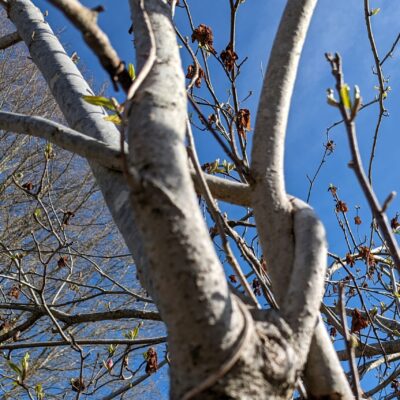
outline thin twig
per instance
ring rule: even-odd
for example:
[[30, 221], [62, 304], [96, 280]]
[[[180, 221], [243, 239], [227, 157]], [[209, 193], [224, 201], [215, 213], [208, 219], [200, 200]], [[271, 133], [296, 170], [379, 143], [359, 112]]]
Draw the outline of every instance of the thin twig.
[[374, 72], [378, 75], [379, 91], [379, 113], [378, 118], [375, 129], [373, 140], [373, 144], [371, 150], [369, 161], [368, 170], [368, 179], [371, 184], [372, 181], [372, 165], [375, 154], [379, 131], [381, 125], [382, 119], [386, 112], [384, 105], [384, 99], [386, 91], [384, 84], [385, 79], [384, 78], [378, 53], [372, 29], [371, 19], [372, 15], [370, 9], [369, 0], [364, 0], [364, 14], [371, 50], [374, 58], [376, 71]]
[[[327, 128], [325, 133], [326, 135], [326, 144], [324, 145], [325, 149], [319, 165], [318, 166], [312, 178], [307, 175], [309, 182], [309, 187], [307, 195], [307, 199], [306, 202], [308, 203], [311, 197], [311, 193], [314, 186], [316, 180], [325, 162], [327, 157], [333, 150], [328, 150], [327, 145], [329, 142], [329, 135], [331, 130], [337, 126], [343, 123], [344, 121], [342, 118], [340, 121], [336, 121]], [[379, 98], [377, 98], [372, 100], [367, 103], [361, 105], [358, 112], [359, 112], [368, 107], [378, 102], [379, 102]]]
[[353, 391], [355, 396], [357, 400], [362, 400], [362, 391], [360, 385], [358, 370], [356, 365], [355, 358], [354, 345], [348, 331], [347, 320], [345, 308], [344, 293], [344, 288], [342, 283], [339, 288], [339, 301], [341, 312], [341, 319], [343, 327], [344, 334], [349, 360], [351, 370], [353, 377]]
[[[380, 204], [364, 171], [359, 150], [354, 119], [350, 117], [341, 97], [340, 98], [339, 108], [345, 123], [346, 129], [350, 147], [352, 159], [350, 166], [354, 171], [375, 218], [392, 256], [397, 269], [400, 271], [400, 253], [396, 239], [393, 233], [387, 217]], [[339, 94], [342, 93], [344, 83], [340, 55], [327, 54], [326, 56], [332, 67], [332, 73], [336, 80], [336, 87]]]
[[395, 49], [395, 48], [400, 40], [400, 35], [399, 33], [395, 40], [390, 49], [387, 53], [382, 59], [380, 62], [381, 67], [389, 57], [392, 57], [393, 53]]
[[[122, 395], [148, 378], [151, 376], [151, 373], [145, 373], [147, 374], [141, 376], [133, 381], [120, 388], [108, 395], [102, 398], [102, 400], [111, 400], [117, 397], [118, 396]], [[162, 368], [164, 366], [168, 363], [167, 360], [164, 360], [158, 364], [158, 369]]]
[[236, 166], [243, 174], [246, 178], [250, 178], [248, 166], [244, 165], [242, 160], [241, 160], [230, 150], [226, 144], [221, 138], [217, 131], [215, 130], [201, 111], [199, 107], [196, 103], [192, 96], [188, 93], [188, 98], [190, 102], [202, 121], [207, 127], [222, 148], [235, 164]]
[[194, 142], [189, 121], [188, 120], [187, 126], [188, 148], [188, 152], [198, 176], [202, 187], [202, 193], [205, 199], [211, 215], [217, 226], [221, 239], [224, 250], [225, 250], [228, 261], [238, 276], [244, 289], [256, 307], [260, 308], [258, 301], [249, 284], [230, 248], [225, 232], [224, 220], [220, 212], [203, 176], [203, 173], [200, 165], [198, 159], [194, 145]]
[[361, 304], [366, 314], [375, 336], [386, 361], [387, 366], [388, 365], [387, 356], [384, 348], [380, 339], [373, 320], [365, 302], [360, 289], [358, 285], [355, 277], [339, 257], [334, 255], [331, 252], [329, 255], [342, 265], [342, 266], [345, 270], [353, 282], [355, 288], [357, 292], [360, 299]]
[[[230, 0], [230, 43], [231, 49], [235, 54], [236, 40], [236, 18], [237, 12], [240, 2], [233, 3], [233, 0]], [[234, 65], [231, 71], [230, 82], [231, 80], [231, 90], [233, 99], [234, 109], [235, 115], [238, 116], [240, 107], [239, 104], [236, 82], [237, 75], [236, 65]], [[239, 131], [238, 121], [236, 117], [236, 123], [239, 141], [241, 149], [243, 161], [246, 166], [249, 165], [246, 149], [246, 141]]]
[[[139, 345], [143, 344], [148, 345], [154, 344], [163, 343], [167, 341], [167, 337], [153, 337], [155, 338], [133, 339], [135, 340], [127, 339], [75, 339], [75, 344], [83, 346], [90, 346], [94, 345], [103, 346], [112, 344], [115, 345]], [[71, 345], [70, 341], [62, 340], [64, 341], [51, 341], [20, 343], [12, 343], [0, 345], [0, 350], [14, 350], [28, 348], [33, 348], [62, 347]]]

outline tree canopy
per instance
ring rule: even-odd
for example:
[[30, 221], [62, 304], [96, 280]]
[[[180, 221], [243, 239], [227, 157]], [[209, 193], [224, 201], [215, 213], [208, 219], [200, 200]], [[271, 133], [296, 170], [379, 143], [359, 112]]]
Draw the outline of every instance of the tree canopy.
[[[216, 399], [303, 399], [398, 398], [400, 344], [398, 274], [400, 258], [396, 235], [399, 231], [396, 195], [395, 143], [396, 51], [400, 36], [390, 24], [397, 12], [395, 5], [376, 7], [368, 0], [360, 6], [338, 3], [336, 9], [313, 0], [295, 0], [272, 6], [271, 27], [262, 30], [255, 14], [266, 20], [269, 6], [241, 0], [228, 0], [218, 5], [180, 0], [130, 0], [120, 5], [107, 1], [100, 5], [71, 0], [0, 0], [4, 10], [0, 46], [0, 151], [1, 234], [0, 243], [0, 357], [2, 398], [129, 398]], [[52, 24], [74, 28], [76, 42], [63, 47], [64, 33], [54, 34]], [[358, 24], [332, 29], [343, 6]], [[249, 20], [268, 38], [265, 45], [250, 32]], [[348, 45], [356, 43], [353, 53], [369, 61], [358, 63]], [[87, 66], [85, 56], [89, 50], [94, 56]], [[339, 48], [320, 49], [328, 43]]]

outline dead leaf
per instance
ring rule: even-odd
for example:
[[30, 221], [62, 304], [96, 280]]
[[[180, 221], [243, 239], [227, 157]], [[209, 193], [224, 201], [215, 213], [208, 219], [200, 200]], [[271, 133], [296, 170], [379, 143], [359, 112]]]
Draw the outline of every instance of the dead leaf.
[[355, 308], [352, 313], [351, 333], [359, 332], [362, 329], [366, 328], [369, 324], [369, 322], [367, 318], [363, 317], [360, 311], [356, 308]]
[[213, 47], [213, 34], [211, 28], [205, 25], [206, 24], [201, 24], [193, 31], [192, 36], [192, 42], [196, 41], [202, 46], [212, 53], [212, 54], [216, 54], [216, 52], [214, 48]]
[[151, 347], [147, 350], [146, 355], [146, 368], [145, 370], [147, 374], [151, 374], [156, 372], [158, 369], [158, 361], [157, 354], [156, 350], [152, 347]]

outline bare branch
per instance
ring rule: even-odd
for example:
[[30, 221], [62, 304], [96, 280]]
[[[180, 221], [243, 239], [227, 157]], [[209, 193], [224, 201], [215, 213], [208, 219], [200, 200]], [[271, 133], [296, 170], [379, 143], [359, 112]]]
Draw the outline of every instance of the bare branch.
[[[343, 102], [342, 96], [340, 96], [339, 108], [343, 119], [344, 119], [352, 158], [350, 165], [354, 171], [357, 178], [366, 198], [380, 229], [387, 243], [387, 245], [394, 260], [397, 270], [400, 271], [400, 253], [398, 245], [385, 212], [379, 202], [367, 177], [363, 168], [362, 162], [359, 150], [354, 119], [349, 116], [346, 108]], [[333, 75], [336, 81], [336, 89], [340, 94], [344, 84], [341, 61], [340, 55], [327, 54], [326, 56], [331, 66]]]
[[[396, 381], [396, 379], [400, 374], [400, 368], [397, 366], [391, 374], [384, 379], [377, 385], [372, 389], [364, 393], [364, 398], [369, 398], [391, 384], [392, 383]], [[392, 398], [390, 395], [386, 397], [385, 396], [385, 400]]]
[[98, 162], [108, 168], [116, 170], [121, 170], [121, 155], [118, 148], [114, 148], [96, 139], [92, 138], [56, 122], [51, 121], [41, 117], [35, 116], [29, 116], [8, 112], [0, 111], [0, 129], [10, 131], [16, 133], [22, 133], [37, 137], [42, 138], [63, 148], [64, 149], [75, 153], [90, 160]]
[[[187, 154], [185, 146], [187, 115], [186, 89], [175, 32], [170, 19], [170, 7], [157, 0], [145, 0], [145, 6], [153, 29], [156, 42], [156, 59], [151, 71], [132, 99], [127, 130], [128, 134], [130, 166], [140, 174], [142, 188], [130, 197], [149, 260], [149, 267], [140, 272], [145, 276], [146, 288], [154, 299], [167, 326], [169, 334], [169, 350], [171, 354], [171, 396], [180, 398], [187, 392], [214, 377], [220, 370], [221, 366], [233, 360], [244, 331], [245, 321], [239, 307], [239, 301], [231, 295], [222, 266], [216, 255], [197, 203], [187, 166]], [[150, 46], [147, 26], [142, 17], [141, 0], [131, 0], [138, 65], [139, 70], [146, 64]], [[244, 348], [249, 351], [252, 343], [245, 340]], [[240, 361], [246, 362], [242, 349], [239, 353]], [[254, 332], [253, 324], [249, 325], [251, 338]], [[233, 367], [227, 379], [233, 379]], [[201, 297], [201, 310], [197, 305]], [[188, 242], [195, 235], [197, 240]]]
[[[64, 149], [75, 153], [90, 160], [95, 161], [111, 170], [122, 171], [121, 151], [117, 147], [111, 146], [98, 140], [92, 138], [56, 122], [44, 118], [0, 111], [0, 129], [11, 131], [15, 133], [21, 133], [45, 139], [54, 144], [59, 146]], [[211, 191], [216, 198], [233, 204], [248, 206], [250, 205], [250, 190], [248, 185], [242, 184], [213, 176], [207, 174], [203, 174]], [[196, 186], [199, 185], [199, 179], [194, 170], [191, 173]]]
[[[280, 267], [270, 272], [273, 279], [273, 286], [285, 288], [284, 282], [290, 281], [290, 274], [293, 263], [294, 246], [293, 235], [292, 207], [285, 192], [283, 161], [287, 119], [300, 56], [310, 20], [316, 3], [316, 0], [295, 0], [287, 3], [274, 43], [264, 81], [256, 122], [252, 152], [251, 175], [254, 181], [252, 198], [256, 222], [259, 227], [259, 231], [262, 247], [266, 257], [272, 260], [280, 260]], [[285, 295], [282, 290], [278, 290], [277, 296], [278, 304]]]
[[[400, 352], [400, 340], [393, 340], [380, 343], [372, 343], [365, 347], [361, 345], [355, 349], [355, 357], [370, 357], [375, 356], [382, 355], [382, 347], [387, 355], [398, 353]], [[348, 355], [346, 349], [338, 351], [338, 356], [341, 361], [348, 360]]]
[[348, 359], [350, 366], [351, 372], [353, 376], [353, 389], [355, 396], [357, 400], [361, 400], [362, 396], [360, 385], [360, 380], [357, 367], [355, 360], [355, 351], [354, 349], [355, 345], [350, 334], [349, 335], [347, 324], [347, 320], [345, 307], [344, 290], [343, 285], [341, 285], [339, 291], [339, 303], [341, 311], [341, 318], [343, 329], [346, 346], [346, 348], [348, 355]]
[[380, 62], [381, 67], [390, 56], [391, 58], [396, 47], [400, 40], [400, 34], [398, 34], [390, 49], [382, 59]]
[[81, 32], [90, 49], [96, 54], [102, 66], [109, 74], [116, 88], [118, 82], [127, 94], [132, 83], [132, 80], [127, 70], [123, 61], [121, 61], [115, 50], [112, 46], [107, 36], [99, 27], [97, 23], [97, 18], [98, 12], [91, 10], [84, 6], [77, 0], [50, 0], [48, 1], [62, 11], [68, 18]]
[[0, 50], [3, 50], [8, 48], [12, 46], [17, 43], [18, 43], [22, 40], [18, 32], [14, 32], [9, 34], [8, 34], [0, 38]]
[[[75, 339], [74, 342], [78, 345], [97, 345], [101, 346], [113, 344], [114, 345], [128, 345], [132, 346], [137, 345], [143, 345], [141, 344], [149, 345], [163, 343], [167, 341], [167, 337], [155, 337], [157, 338], [152, 338], [136, 339], [132, 340], [128, 339]], [[55, 347], [70, 346], [70, 341], [47, 341], [45, 342], [35, 342], [19, 343], [15, 343], [0, 345], [0, 350], [12, 350], [28, 348]]]
[[[252, 202], [257, 226], [263, 251], [268, 263], [278, 263], [270, 270], [270, 276], [279, 306], [287, 294], [287, 284], [291, 279], [291, 274], [294, 263], [295, 241], [293, 235], [293, 210], [286, 193], [284, 179], [284, 148], [287, 122], [291, 98], [301, 52], [307, 31], [316, 2], [315, 0], [296, 0], [288, 1], [278, 29], [270, 57], [261, 95], [254, 136], [251, 169]], [[312, 343], [305, 376], [307, 388], [312, 396], [331, 396], [339, 394], [344, 398], [352, 399], [352, 393], [341, 366], [336, 357], [330, 340], [321, 323], [318, 323]]]
[[370, 154], [368, 169], [368, 179], [371, 184], [372, 181], [372, 167], [376, 149], [379, 132], [383, 117], [385, 115], [386, 111], [384, 104], [385, 93], [387, 89], [385, 87], [385, 80], [382, 69], [382, 65], [380, 61], [372, 29], [371, 18], [372, 17], [371, 13], [369, 0], [364, 0], [364, 16], [367, 29], [368, 37], [370, 44], [371, 50], [374, 58], [375, 64], [375, 73], [377, 74], [379, 87], [379, 113], [376, 125], [373, 139], [373, 143]]
[[161, 321], [160, 313], [149, 311], [143, 311], [135, 309], [117, 309], [112, 311], [92, 313], [72, 315], [66, 314], [62, 312], [52, 309], [53, 315], [58, 319], [68, 324], [77, 324], [87, 322], [92, 322], [110, 320], [115, 320], [128, 318], [131, 319], [136, 319], [157, 321]]
[[[151, 311], [144, 311], [136, 309], [118, 309], [110, 311], [78, 314], [72, 315], [59, 310], [55, 306], [51, 306], [50, 308], [53, 315], [61, 321], [70, 325], [88, 322], [93, 322], [109, 320], [128, 319], [136, 319], [157, 321], [161, 321], [159, 313]], [[46, 311], [42, 306], [38, 306], [19, 304], [0, 303], [0, 309], [13, 310], [18, 310], [30, 312], [36, 316], [36, 318], [46, 315]]]
[[14, 337], [17, 333], [18, 332], [23, 332], [31, 327], [40, 317], [40, 315], [36, 314], [32, 314], [32, 315], [19, 325], [0, 335], [0, 343], [2, 343], [9, 339]]
[[[212, 175], [203, 173], [203, 175], [212, 194], [214, 198], [224, 201], [228, 203], [250, 207], [251, 205], [250, 193], [250, 189], [249, 185], [244, 184], [232, 181], [227, 179], [223, 179]], [[200, 181], [198, 176], [194, 171], [191, 172], [194, 183], [197, 191], [200, 192]]]
[[322, 224], [308, 205], [297, 199], [292, 202], [295, 210], [294, 217], [295, 257], [292, 274], [292, 278], [288, 286], [288, 291], [281, 308], [286, 320], [294, 331], [297, 353], [300, 360], [301, 368], [306, 361], [308, 355], [308, 351], [315, 328], [315, 323], [318, 318], [320, 306], [324, 290], [324, 282], [326, 271], [326, 256], [327, 246], [325, 236], [325, 232]]
[[[118, 389], [112, 393], [106, 396], [102, 399], [100, 400], [111, 400], [115, 398], [120, 395], [122, 395], [145, 380], [151, 376], [150, 372], [138, 378]], [[159, 369], [161, 368], [167, 364], [167, 360], [163, 360], [158, 366], [158, 370]]]

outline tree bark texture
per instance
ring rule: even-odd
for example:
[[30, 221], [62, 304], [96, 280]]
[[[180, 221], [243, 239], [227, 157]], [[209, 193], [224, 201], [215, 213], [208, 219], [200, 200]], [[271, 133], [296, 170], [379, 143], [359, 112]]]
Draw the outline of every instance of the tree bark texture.
[[[112, 216], [135, 260], [142, 283], [155, 302], [168, 331], [168, 348], [171, 359], [171, 399], [289, 399], [308, 358], [305, 379], [313, 399], [351, 399], [352, 395], [329, 338], [318, 315], [323, 288], [326, 259], [326, 245], [323, 227], [311, 209], [297, 199], [289, 200], [285, 190], [283, 175], [283, 148], [291, 96], [301, 51], [316, 0], [289, 0], [284, 13], [271, 56], [261, 98], [255, 133], [251, 170], [253, 181], [250, 189], [243, 185], [220, 185], [214, 177], [207, 180], [225, 197], [237, 203], [250, 202], [253, 207], [263, 250], [271, 265], [270, 270], [281, 311], [249, 310], [229, 289], [223, 268], [218, 258], [198, 206], [185, 146], [186, 123], [188, 118], [184, 77], [170, 9], [166, 2], [158, 0], [130, 0], [139, 74], [152, 49], [144, 14], [148, 17], [155, 40], [155, 60], [150, 72], [127, 105], [125, 134], [128, 140], [128, 173], [132, 179], [126, 179], [122, 172], [104, 167], [92, 158], [89, 162]], [[94, 95], [75, 65], [67, 55], [41, 13], [30, 0], [9, 0], [8, 13], [20, 36], [27, 46], [33, 61], [40, 70], [68, 123], [75, 132], [64, 131], [80, 143], [86, 142], [79, 134], [87, 136], [87, 146], [103, 144], [114, 152], [119, 147], [120, 133], [113, 124], [104, 120], [105, 110], [85, 102], [81, 96]]]

